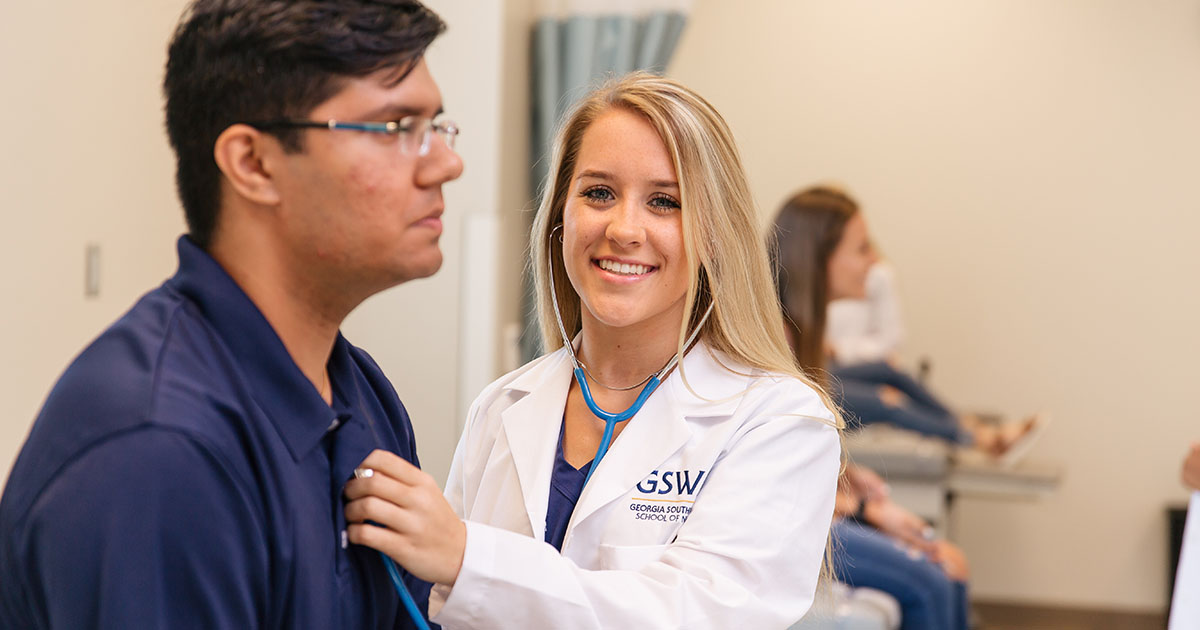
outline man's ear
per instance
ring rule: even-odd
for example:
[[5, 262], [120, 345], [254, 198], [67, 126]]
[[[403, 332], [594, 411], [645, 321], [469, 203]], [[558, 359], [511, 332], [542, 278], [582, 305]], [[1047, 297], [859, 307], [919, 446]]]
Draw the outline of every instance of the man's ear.
[[219, 169], [225, 176], [234, 192], [256, 204], [271, 206], [279, 204], [280, 196], [270, 166], [273, 160], [264, 159], [269, 154], [282, 152], [278, 142], [272, 137], [244, 124], [234, 124], [224, 130], [218, 137], [214, 145], [214, 158]]

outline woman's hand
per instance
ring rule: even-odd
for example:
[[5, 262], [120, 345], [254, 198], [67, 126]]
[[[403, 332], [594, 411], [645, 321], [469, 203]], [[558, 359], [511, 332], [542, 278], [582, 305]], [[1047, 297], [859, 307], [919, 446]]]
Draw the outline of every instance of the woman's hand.
[[923, 519], [888, 498], [869, 499], [864, 506], [864, 517], [866, 521], [880, 531], [924, 552], [931, 553], [935, 548], [932, 540], [933, 530]]
[[453, 585], [461, 568], [466, 542], [466, 526], [445, 500], [440, 489], [431, 477], [400, 457], [388, 451], [375, 450], [358, 466], [363, 476], [347, 482], [344, 492], [349, 501], [345, 507], [348, 537], [351, 542], [373, 548], [386, 554], [418, 578], [431, 582]]
[[939, 564], [950, 579], [959, 582], [966, 582], [969, 578], [969, 570], [965, 555], [956, 545], [944, 540], [939, 540], [934, 543], [934, 548], [930, 555], [931, 560]]
[[846, 464], [845, 476], [853, 491], [864, 496], [867, 500], [889, 496], [890, 490], [885, 480], [871, 469], [854, 464]]

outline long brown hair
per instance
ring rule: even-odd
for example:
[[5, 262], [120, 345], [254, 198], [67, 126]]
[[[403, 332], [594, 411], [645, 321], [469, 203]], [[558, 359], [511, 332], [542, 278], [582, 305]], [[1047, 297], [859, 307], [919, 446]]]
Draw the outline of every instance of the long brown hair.
[[784, 311], [785, 321], [797, 362], [815, 380], [824, 381], [825, 352], [824, 345], [827, 306], [829, 298], [828, 263], [843, 235], [846, 223], [859, 212], [858, 204], [846, 193], [832, 186], [815, 186], [799, 192], [784, 203], [775, 220], [772, 233], [775, 242], [771, 248], [778, 294]]

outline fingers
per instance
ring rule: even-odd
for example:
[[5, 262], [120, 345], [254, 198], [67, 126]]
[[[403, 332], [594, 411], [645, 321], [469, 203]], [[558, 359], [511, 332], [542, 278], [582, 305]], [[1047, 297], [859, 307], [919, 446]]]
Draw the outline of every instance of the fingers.
[[882, 490], [886, 487], [886, 483], [875, 471], [865, 468], [862, 469], [863, 477], [871, 492], [877, 494], [883, 494]]
[[365, 458], [358, 468], [363, 469], [369, 469], [386, 474], [386, 475], [409, 485], [417, 485], [423, 483], [429, 476], [406, 460], [395, 454], [385, 450], [377, 449]]
[[924, 520], [891, 501], [887, 499], [868, 501], [865, 514], [867, 521], [886, 533], [903, 541], [911, 546], [921, 549], [927, 549], [929, 541], [925, 534], [928, 525]]
[[415, 523], [413, 514], [392, 502], [375, 496], [368, 496], [347, 503], [345, 507], [345, 517], [348, 523], [363, 523], [367, 520], [397, 531], [407, 531], [412, 529]]
[[932, 529], [924, 520], [912, 513], [906, 513], [903, 523], [905, 534], [911, 544], [928, 552], [935, 546], [932, 540]]
[[344, 509], [347, 521], [347, 536], [350, 542], [372, 548], [385, 553], [416, 576], [428, 581], [453, 585], [461, 568], [466, 542], [466, 526], [440, 494], [431, 492], [424, 488], [412, 488], [379, 473], [370, 478], [354, 480], [358, 486], [388, 484], [408, 489], [400, 492], [406, 505], [398, 505], [385, 498], [368, 494], [347, 503]]
[[959, 581], [965, 581], [969, 579], [969, 567], [965, 556], [961, 550], [947, 541], [938, 541], [930, 558], [940, 565], [950, 578]]
[[441, 495], [436, 483], [430, 476], [399, 456], [383, 450], [375, 450], [355, 469], [355, 478], [346, 483], [344, 493], [347, 498], [352, 500], [369, 495], [384, 497], [402, 506], [407, 505], [406, 497], [411, 497], [416, 489]]
[[404, 536], [388, 528], [368, 523], [353, 523], [347, 525], [346, 531], [349, 542], [371, 548], [384, 553], [404, 566], [406, 561], [415, 551], [412, 539]]
[[401, 538], [386, 528], [374, 525], [359, 523], [353, 523], [348, 525], [346, 529], [348, 538], [351, 543], [370, 547], [394, 557], [401, 554], [395, 548]]
[[[414, 530], [404, 527], [405, 521], [396, 517], [400, 514], [407, 514], [410, 522], [414, 519], [426, 519], [453, 514], [436, 484], [409, 485], [382, 474], [376, 474], [368, 478], [353, 479], [344, 487], [344, 494], [348, 501], [346, 508], [346, 518], [350, 521], [372, 520], [394, 529]], [[396, 512], [384, 510], [380, 503], [395, 508]]]
[[936, 547], [935, 543], [926, 537], [924, 531], [920, 529], [909, 529], [905, 531], [905, 540], [911, 545], [928, 553], [932, 552]]
[[378, 497], [368, 496], [347, 503], [345, 510], [348, 536], [351, 542], [376, 548], [395, 558], [404, 558], [411, 553], [414, 541], [438, 537], [439, 533], [427, 514], [417, 510], [410, 510]]
[[374, 496], [384, 498], [394, 503], [402, 505], [406, 502], [406, 498], [414, 493], [415, 487], [400, 481], [383, 473], [377, 473], [367, 477], [355, 478], [346, 483], [343, 492], [346, 498], [352, 501], [367, 496]]

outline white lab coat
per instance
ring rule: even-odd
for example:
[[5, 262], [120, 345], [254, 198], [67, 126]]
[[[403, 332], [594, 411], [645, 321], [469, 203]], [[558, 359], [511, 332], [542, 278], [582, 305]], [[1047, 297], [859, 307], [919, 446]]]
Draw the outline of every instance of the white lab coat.
[[[561, 554], [544, 541], [550, 479], [572, 368], [564, 349], [547, 355], [497, 380], [473, 404], [450, 471], [445, 496], [468, 525], [463, 566], [453, 587], [435, 586], [429, 612], [445, 629], [640, 628], [783, 629], [802, 617], [812, 603], [833, 512], [841, 444], [830, 413], [813, 390], [794, 378], [756, 373], [698, 344], [652, 396], [615, 441], [581, 495], [565, 535]], [[681, 372], [697, 393], [716, 402], [696, 398], [683, 384]]]

